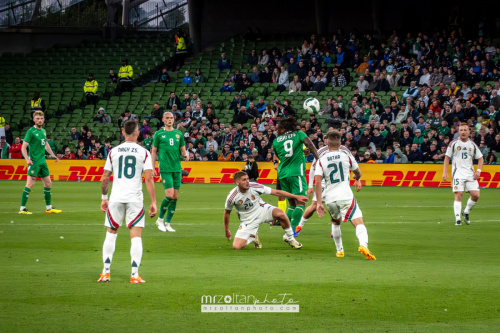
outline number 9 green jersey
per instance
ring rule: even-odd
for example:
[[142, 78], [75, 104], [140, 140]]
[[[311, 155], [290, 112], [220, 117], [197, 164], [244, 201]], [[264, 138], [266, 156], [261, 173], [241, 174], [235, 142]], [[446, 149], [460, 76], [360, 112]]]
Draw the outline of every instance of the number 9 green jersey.
[[273, 149], [280, 161], [278, 172], [278, 178], [281, 179], [294, 176], [305, 176], [306, 172], [306, 162], [303, 147], [303, 142], [307, 135], [301, 131], [295, 132], [288, 132], [277, 137], [273, 142]]
[[181, 172], [180, 153], [180, 147], [185, 146], [185, 143], [183, 135], [181, 131], [174, 129], [171, 131], [165, 131], [163, 128], [155, 132], [153, 140], [153, 146], [158, 149], [158, 157], [160, 173], [163, 172]]

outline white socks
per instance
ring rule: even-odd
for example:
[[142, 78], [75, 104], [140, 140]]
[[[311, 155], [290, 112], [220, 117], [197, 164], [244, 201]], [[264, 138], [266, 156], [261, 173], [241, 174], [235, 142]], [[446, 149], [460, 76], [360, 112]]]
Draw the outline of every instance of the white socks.
[[249, 237], [247, 240], [246, 246], [247, 245], [248, 245], [255, 241], [255, 237]]
[[140, 265], [142, 257], [143, 252], [142, 239], [141, 237], [135, 237], [131, 239], [131, 246], [130, 253], [131, 257], [132, 273], [132, 277], [138, 278], [138, 269]]
[[367, 230], [364, 224], [360, 224], [356, 226], [356, 235], [359, 241], [360, 245], [361, 246], [368, 247], [368, 237]]
[[461, 211], [462, 203], [457, 201], [454, 201], [454, 207], [455, 221], [460, 221], [461, 219]]
[[288, 240], [292, 240], [294, 238], [293, 236], [293, 232], [291, 227], [288, 228], [283, 230], [285, 231], [285, 235], [287, 236]]
[[473, 201], [472, 201], [470, 197], [467, 202], [466, 208], [464, 209], [464, 213], [467, 214], [469, 214], [471, 209], [478, 203]]
[[301, 227], [303, 227], [305, 223], [308, 219], [303, 217], [303, 215], [299, 223], [300, 228]]
[[103, 273], [109, 273], [110, 271], [110, 267], [115, 249], [116, 240], [117, 238], [117, 234], [106, 232], [106, 237], [103, 246], [103, 262], [104, 264]]
[[51, 210], [52, 209], [52, 205], [46, 205], [46, 210]]
[[341, 230], [340, 225], [336, 225], [332, 224], [332, 233], [336, 248], [337, 252], [339, 251], [343, 251], [343, 247], [341, 234]]

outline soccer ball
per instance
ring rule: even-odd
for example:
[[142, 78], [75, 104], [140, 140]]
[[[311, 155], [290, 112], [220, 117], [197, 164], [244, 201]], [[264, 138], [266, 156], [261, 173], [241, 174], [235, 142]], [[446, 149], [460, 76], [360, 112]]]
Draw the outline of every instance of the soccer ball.
[[315, 98], [308, 98], [304, 101], [303, 108], [309, 113], [316, 113], [318, 112], [320, 108], [320, 104], [318, 100]]

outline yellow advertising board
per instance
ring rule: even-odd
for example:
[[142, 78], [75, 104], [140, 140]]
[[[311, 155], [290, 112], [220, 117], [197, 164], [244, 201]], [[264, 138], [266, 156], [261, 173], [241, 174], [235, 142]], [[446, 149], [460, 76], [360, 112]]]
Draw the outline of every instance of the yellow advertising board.
[[[360, 169], [363, 173], [362, 182], [364, 186], [392, 186], [415, 187], [451, 187], [451, 179], [443, 182], [442, 175], [442, 165], [426, 164], [360, 164]], [[233, 183], [232, 175], [237, 171], [244, 169], [245, 163], [241, 162], [182, 162], [182, 169], [189, 171], [189, 175], [183, 178], [184, 183]], [[47, 161], [51, 174], [51, 178], [56, 181], [101, 181], [105, 161], [98, 160], [86, 161], [64, 160], [57, 162], [50, 160]], [[0, 164], [0, 180], [25, 180], [27, 176], [27, 167], [24, 160], [13, 160], [1, 159]], [[479, 181], [480, 187], [495, 188], [500, 187], [500, 165], [487, 165], [483, 167]], [[275, 184], [277, 175], [272, 162], [260, 162], [259, 167], [259, 183], [266, 184]], [[310, 164], [306, 167], [308, 174]], [[160, 182], [159, 177], [154, 180]]]

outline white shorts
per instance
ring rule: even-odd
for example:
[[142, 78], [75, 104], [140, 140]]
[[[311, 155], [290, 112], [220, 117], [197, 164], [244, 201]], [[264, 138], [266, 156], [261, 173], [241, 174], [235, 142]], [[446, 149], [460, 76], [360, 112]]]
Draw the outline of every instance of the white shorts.
[[127, 227], [139, 227], [143, 228], [145, 225], [145, 211], [143, 202], [124, 203], [110, 202], [106, 214], [105, 221], [104, 225], [113, 229], [118, 229], [121, 225], [125, 217]]
[[462, 192], [479, 191], [479, 185], [477, 180], [475, 180], [471, 177], [472, 178], [464, 179], [453, 179], [452, 182], [452, 188], [453, 192]]
[[270, 222], [274, 220], [272, 213], [276, 207], [266, 203], [260, 209], [258, 217], [253, 220], [245, 221], [241, 221], [239, 228], [234, 237], [243, 239], [247, 240], [251, 237], [256, 235], [260, 224]]
[[342, 222], [347, 222], [362, 217], [362, 213], [359, 207], [355, 198], [353, 197], [352, 199], [344, 200], [340, 200], [326, 203], [326, 207], [330, 213], [333, 218], [337, 219], [341, 219]]

